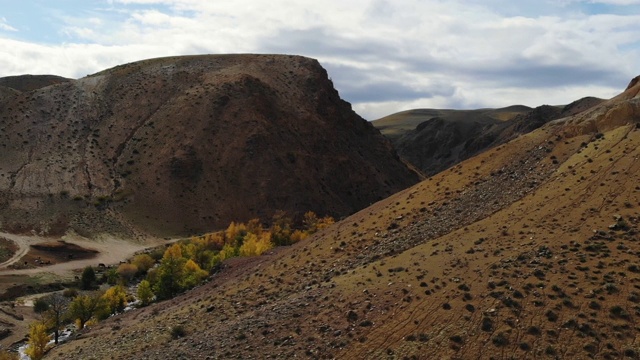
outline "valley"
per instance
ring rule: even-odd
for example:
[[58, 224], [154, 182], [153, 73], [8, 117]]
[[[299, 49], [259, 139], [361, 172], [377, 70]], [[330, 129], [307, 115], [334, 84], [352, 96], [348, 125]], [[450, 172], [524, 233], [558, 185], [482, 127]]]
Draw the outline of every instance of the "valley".
[[[212, 267], [206, 281], [168, 299], [91, 324], [45, 354], [47, 359], [247, 359], [270, 358], [350, 359], [470, 359], [639, 358], [640, 280], [640, 83], [635, 78], [621, 94], [609, 100], [585, 98], [568, 105], [458, 111], [425, 109], [401, 113], [373, 123], [381, 132], [357, 116], [331, 86], [325, 72], [311, 59], [282, 56], [216, 56], [155, 59], [110, 69], [77, 81], [67, 81], [0, 99], [4, 125], [29, 144], [14, 141], [0, 159], [4, 176], [0, 236], [16, 244], [14, 254], [1, 265], [0, 282], [7, 295], [17, 286], [36, 293], [63, 289], [86, 265], [116, 264], [149, 247], [168, 245], [172, 240], [224, 229], [223, 220], [244, 222], [254, 217], [273, 224], [252, 223], [259, 234], [271, 224], [269, 240], [279, 231], [276, 210], [287, 210], [292, 223], [305, 223], [301, 215], [309, 210], [338, 218], [284, 246], [265, 248], [260, 256], [230, 257]], [[81, 96], [98, 97], [109, 93], [125, 111], [109, 115], [110, 101], [75, 102], [91, 120], [78, 128], [70, 114], [58, 139], [43, 148], [53, 149], [73, 143], [71, 152], [54, 152], [61, 163], [80, 161], [83, 166], [63, 168], [37, 156], [41, 144], [24, 153], [39, 136], [17, 127], [23, 119], [7, 108], [24, 101], [72, 87], [81, 87]], [[144, 86], [133, 94], [129, 85], [181, 69], [186, 73], [177, 81], [182, 87], [152, 106], [155, 112], [138, 116], [135, 103], [153, 104], [143, 93], [164, 88]], [[7, 323], [22, 323], [2, 344], [14, 343], [34, 317], [26, 307], [6, 305]], [[216, 240], [200, 239], [223, 249], [234, 241], [237, 253], [246, 240], [234, 225]], [[392, 147], [402, 140], [414, 147], [412, 154], [425, 163], [397, 156]], [[190, 100], [168, 109], [166, 103], [178, 102], [188, 95]], [[45, 175], [47, 171], [57, 172], [55, 184]], [[223, 142], [211, 142], [220, 133], [225, 133]], [[47, 119], [31, 115], [34, 125]], [[277, 65], [282, 72], [263, 70]], [[110, 86], [128, 90], [108, 92]], [[292, 104], [290, 98], [310, 100]], [[150, 149], [150, 139], [161, 145]], [[15, 159], [25, 163], [16, 169]]]

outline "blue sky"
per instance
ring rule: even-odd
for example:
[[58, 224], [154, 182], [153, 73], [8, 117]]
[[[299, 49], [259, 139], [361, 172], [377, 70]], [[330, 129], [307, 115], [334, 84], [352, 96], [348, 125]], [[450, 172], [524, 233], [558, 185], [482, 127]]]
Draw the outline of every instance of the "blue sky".
[[298, 54], [316, 58], [325, 66], [343, 98], [353, 104], [355, 110], [368, 119], [375, 119], [394, 112], [414, 108], [464, 108], [495, 107], [517, 104], [534, 105], [567, 103], [584, 96], [611, 97], [623, 90], [630, 79], [640, 73], [640, 0], [339, 0], [272, 0], [268, 1], [240, 0], [0, 0], [0, 76], [23, 74], [54, 74], [77, 78], [123, 63], [160, 56], [214, 53], [279, 53]]

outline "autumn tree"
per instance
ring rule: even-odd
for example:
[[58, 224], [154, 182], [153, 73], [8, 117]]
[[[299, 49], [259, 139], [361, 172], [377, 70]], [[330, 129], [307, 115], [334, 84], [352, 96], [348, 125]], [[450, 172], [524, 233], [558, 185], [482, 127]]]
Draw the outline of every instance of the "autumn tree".
[[111, 268], [107, 270], [107, 271], [103, 273], [101, 282], [102, 280], [103, 284], [105, 282], [110, 285], [116, 285], [119, 279], [120, 278], [118, 273], [117, 268]]
[[33, 360], [38, 360], [42, 359], [45, 353], [46, 347], [50, 339], [47, 333], [47, 329], [46, 325], [40, 322], [35, 322], [30, 324], [29, 329], [29, 338], [27, 347], [25, 353]]
[[239, 247], [242, 243], [242, 241], [247, 232], [246, 224], [231, 222], [227, 229], [225, 231], [225, 235], [226, 243], [231, 245], [235, 247]]
[[239, 256], [258, 256], [265, 252], [273, 247], [273, 245], [271, 242], [271, 233], [267, 232], [263, 232], [258, 235], [254, 233], [248, 233], [245, 237], [242, 245], [239, 249]]
[[129, 283], [134, 277], [138, 272], [138, 268], [136, 265], [128, 263], [124, 263], [119, 265], [116, 271], [117, 271], [119, 277], [122, 281], [125, 284]]
[[309, 211], [304, 214], [303, 222], [305, 233], [312, 234], [329, 226], [335, 222], [333, 218], [329, 216], [323, 218], [319, 218], [314, 212]]
[[105, 309], [108, 314], [116, 314], [120, 312], [124, 311], [127, 304], [127, 296], [123, 286], [118, 285], [108, 289], [101, 297], [104, 302]]
[[181, 287], [184, 289], [188, 289], [192, 288], [202, 282], [208, 275], [208, 273], [200, 268], [193, 260], [190, 259], [186, 261], [183, 269]]
[[142, 280], [139, 284], [137, 290], [137, 296], [143, 306], [147, 306], [151, 301], [154, 295], [151, 288], [150, 282], [146, 280]]
[[103, 300], [99, 294], [92, 294], [90, 295], [81, 295], [76, 297], [69, 305], [69, 315], [74, 319], [78, 321], [78, 329], [83, 329], [87, 321], [88, 321], [96, 314], [104, 308]]
[[138, 254], [132, 259], [131, 263], [136, 266], [139, 272], [139, 273], [143, 274], [147, 273], [149, 269], [150, 269], [154, 266], [155, 262], [155, 261], [150, 255], [146, 254]]
[[173, 297], [181, 291], [181, 284], [184, 268], [186, 261], [182, 256], [181, 248], [179, 244], [172, 244], [165, 252], [157, 272], [157, 281], [154, 287], [154, 291], [159, 299], [168, 299]]

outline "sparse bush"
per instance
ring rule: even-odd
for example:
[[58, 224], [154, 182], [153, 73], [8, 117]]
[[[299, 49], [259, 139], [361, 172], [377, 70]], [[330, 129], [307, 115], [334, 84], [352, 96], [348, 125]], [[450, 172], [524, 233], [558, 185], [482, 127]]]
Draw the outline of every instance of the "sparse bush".
[[454, 335], [449, 338], [449, 339], [455, 343], [459, 344], [463, 343], [464, 339], [459, 335]]
[[68, 288], [63, 291], [62, 295], [67, 298], [71, 298], [69, 299], [75, 298], [78, 294], [78, 290], [74, 288]]
[[530, 326], [527, 330], [527, 334], [536, 336], [540, 336], [541, 335], [541, 331], [539, 327], [535, 326]]
[[551, 310], [548, 310], [545, 314], [545, 315], [550, 322], [554, 322], [558, 320], [558, 314]]
[[509, 344], [509, 340], [507, 336], [502, 332], [499, 333], [492, 337], [492, 343], [497, 347], [503, 347]]
[[181, 325], [175, 325], [170, 328], [170, 333], [172, 338], [175, 339], [177, 339], [186, 336], [186, 332], [185, 328]]
[[493, 325], [493, 321], [488, 317], [484, 317], [482, 320], [481, 329], [482, 331], [489, 332], [493, 331], [494, 326]]
[[619, 318], [628, 319], [630, 316], [628, 312], [622, 307], [618, 305], [617, 305], [610, 308], [610, 314], [612, 317]]

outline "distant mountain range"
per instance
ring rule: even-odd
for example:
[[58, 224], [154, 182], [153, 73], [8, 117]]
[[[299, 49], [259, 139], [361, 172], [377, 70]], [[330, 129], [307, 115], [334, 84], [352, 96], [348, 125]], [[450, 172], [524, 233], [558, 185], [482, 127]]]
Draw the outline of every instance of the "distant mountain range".
[[372, 122], [385, 136], [391, 140], [399, 155], [427, 175], [433, 175], [477, 154], [507, 142], [521, 135], [537, 129], [549, 121], [576, 114], [600, 103], [604, 100], [588, 96], [565, 106], [541, 106], [534, 109], [520, 105], [496, 109], [458, 110], [422, 109], [410, 110], [390, 115]]

